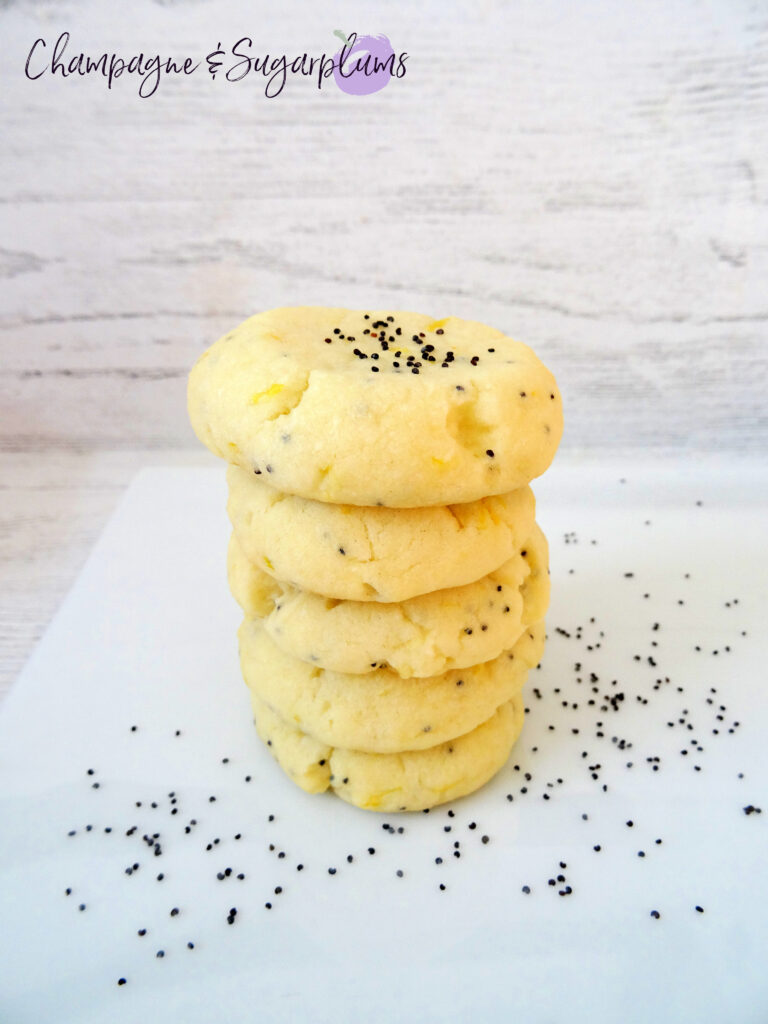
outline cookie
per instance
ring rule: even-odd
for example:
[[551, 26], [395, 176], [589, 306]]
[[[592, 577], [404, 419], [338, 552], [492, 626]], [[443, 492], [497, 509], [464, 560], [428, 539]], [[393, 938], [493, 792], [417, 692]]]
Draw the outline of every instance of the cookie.
[[227, 509], [235, 532], [249, 560], [273, 576], [299, 588], [337, 598], [353, 600], [402, 601], [419, 594], [461, 585], [489, 574], [518, 551], [534, 525], [535, 499], [529, 486], [466, 504], [412, 509], [335, 505], [286, 495], [265, 484], [262, 477], [230, 465], [227, 475], [229, 494]]
[[330, 785], [332, 747], [304, 733], [296, 726], [288, 723], [266, 703], [251, 690], [250, 697], [257, 732], [285, 772], [300, 788], [311, 794], [324, 792]]
[[544, 622], [529, 626], [511, 649], [491, 661], [425, 678], [405, 680], [389, 669], [378, 669], [362, 676], [328, 671], [291, 657], [277, 647], [257, 621], [244, 620], [239, 633], [242, 675], [252, 694], [270, 706], [281, 718], [328, 746], [348, 747], [366, 752], [385, 753], [429, 748], [474, 728], [493, 714], [497, 707], [521, 691], [530, 669], [541, 659], [544, 643]]
[[227, 573], [230, 590], [234, 598], [249, 618], [266, 619], [274, 612], [275, 605], [287, 587], [254, 566], [246, 557], [234, 531], [230, 538], [227, 553]]
[[200, 357], [189, 376], [188, 405], [191, 422], [200, 440], [220, 457], [264, 478], [278, 490], [325, 502], [370, 506], [419, 507], [468, 502], [521, 487], [548, 469], [562, 433], [562, 402], [553, 377], [529, 347], [484, 324], [451, 317], [436, 320], [417, 313], [366, 312], [320, 307], [279, 308], [254, 316], [223, 337]]
[[472, 583], [411, 598], [405, 602], [382, 604], [331, 599], [283, 584], [249, 563], [233, 534], [228, 553], [228, 566], [231, 591], [248, 616], [259, 618], [270, 637], [286, 653], [318, 667], [344, 673], [365, 674], [381, 668], [390, 668], [403, 678], [426, 677], [492, 660], [515, 643], [528, 623], [543, 619], [549, 599], [547, 543], [537, 525], [520, 552], [491, 574]]
[[344, 800], [361, 808], [389, 812], [423, 810], [458, 798], [478, 789], [493, 777], [504, 764], [521, 731], [525, 715], [522, 698], [518, 695], [500, 706], [491, 717], [467, 733], [428, 749], [390, 754], [377, 754], [327, 746], [306, 737], [299, 728], [286, 722], [254, 695], [252, 701], [257, 731], [287, 775], [300, 787], [311, 793], [321, 792], [329, 787]]

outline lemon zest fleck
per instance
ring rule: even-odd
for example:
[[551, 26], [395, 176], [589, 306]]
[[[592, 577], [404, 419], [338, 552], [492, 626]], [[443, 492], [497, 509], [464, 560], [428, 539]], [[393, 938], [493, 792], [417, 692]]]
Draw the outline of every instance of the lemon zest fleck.
[[372, 795], [363, 805], [364, 808], [375, 809], [379, 807], [384, 797], [400, 791], [402, 787], [395, 787]]
[[277, 381], [268, 388], [260, 392], [255, 393], [250, 400], [250, 404], [256, 405], [257, 404], [264, 399], [273, 397], [281, 392], [285, 389], [285, 386]]

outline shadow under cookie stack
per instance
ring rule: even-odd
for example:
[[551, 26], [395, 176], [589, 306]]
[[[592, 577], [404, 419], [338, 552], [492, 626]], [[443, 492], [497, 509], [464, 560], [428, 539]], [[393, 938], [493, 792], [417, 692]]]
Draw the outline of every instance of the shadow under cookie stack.
[[228, 512], [233, 528], [228, 555], [229, 587], [246, 614], [239, 633], [241, 664], [259, 734], [287, 775], [308, 793], [330, 790], [353, 805], [381, 811], [420, 810], [464, 796], [486, 783], [504, 765], [524, 723], [522, 687], [543, 653], [549, 582], [547, 541], [535, 521], [535, 502], [528, 483], [548, 467], [561, 437], [563, 409], [553, 377], [529, 348], [482, 324], [451, 318], [436, 320], [417, 314], [300, 307], [274, 310], [251, 318], [204, 353], [190, 374], [189, 407], [192, 424], [203, 443], [230, 463]]

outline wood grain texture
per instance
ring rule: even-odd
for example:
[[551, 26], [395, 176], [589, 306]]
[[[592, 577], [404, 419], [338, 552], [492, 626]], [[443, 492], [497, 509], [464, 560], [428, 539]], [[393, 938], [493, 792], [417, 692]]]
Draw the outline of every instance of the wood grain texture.
[[[260, 4], [203, 0], [103, 4], [92, 0], [5, 0], [0, 3], [0, 409], [2, 491], [0, 691], [8, 684], [53, 612], [132, 472], [147, 461], [200, 457], [185, 414], [185, 376], [202, 348], [254, 310], [304, 303], [413, 309], [485, 320], [532, 344], [556, 373], [565, 399], [565, 452], [670, 451], [764, 454], [768, 435], [765, 395], [768, 372], [768, 8], [747, 0], [630, 3], [506, 2], [395, 4], [365, 2]], [[371, 97], [352, 97], [296, 78], [277, 99], [264, 99], [262, 82], [211, 80], [204, 69], [184, 80], [165, 80], [151, 99], [139, 99], [135, 82], [23, 77], [33, 39], [71, 32], [70, 53], [149, 52], [198, 57], [250, 34], [259, 53], [334, 52], [336, 30], [383, 33], [410, 55], [407, 75]]]
[[156, 464], [190, 465], [215, 463], [212, 457], [196, 452], [125, 450], [118, 452], [38, 452], [34, 454], [0, 452], [0, 701], [4, 696], [65, 595], [134, 473], [141, 467]]
[[[265, 5], [218, 3], [105, 5], [70, 0], [63, 4], [6, 2], [1, 14], [4, 43], [0, 221], [0, 335], [4, 405], [0, 445], [14, 451], [44, 446], [182, 446], [194, 444], [184, 413], [184, 377], [201, 349], [250, 312], [274, 305], [307, 303], [414, 308], [487, 320], [532, 343], [558, 375], [566, 402], [566, 446], [656, 446], [759, 450], [768, 436], [765, 408], [768, 255], [767, 248], [768, 9], [748, 2], [617, 4], [608, 3], [348, 4], [327, 12], [308, 2]], [[71, 31], [70, 52], [161, 50], [163, 54], [200, 56], [249, 32], [258, 52], [319, 53], [337, 48], [332, 29], [384, 32], [410, 56], [407, 75], [371, 97], [353, 97], [294, 78], [277, 99], [265, 99], [261, 83], [212, 81], [203, 69], [185, 80], [165, 80], [151, 99], [138, 99], [135, 80], [119, 79], [110, 90], [94, 79], [25, 79], [22, 67], [33, 39]]]

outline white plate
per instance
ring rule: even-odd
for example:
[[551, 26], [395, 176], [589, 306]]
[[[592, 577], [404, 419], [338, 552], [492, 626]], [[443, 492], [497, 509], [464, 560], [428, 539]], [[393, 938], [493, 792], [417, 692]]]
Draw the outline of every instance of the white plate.
[[[761, 1021], [768, 1019], [767, 925], [766, 656], [766, 474], [747, 465], [571, 465], [562, 459], [537, 486], [540, 521], [550, 536], [553, 588], [547, 653], [527, 686], [527, 725], [508, 765], [483, 792], [427, 814], [381, 816], [352, 808], [329, 795], [310, 797], [290, 785], [256, 738], [236, 658], [237, 609], [226, 591], [224, 564], [227, 530], [221, 469], [147, 470], [137, 477], [52, 625], [2, 708], [0, 724], [0, 1020], [9, 1024], [122, 1021], [537, 1021]], [[160, 832], [160, 857], [140, 838]], [[622, 693], [614, 711], [600, 696]]]

